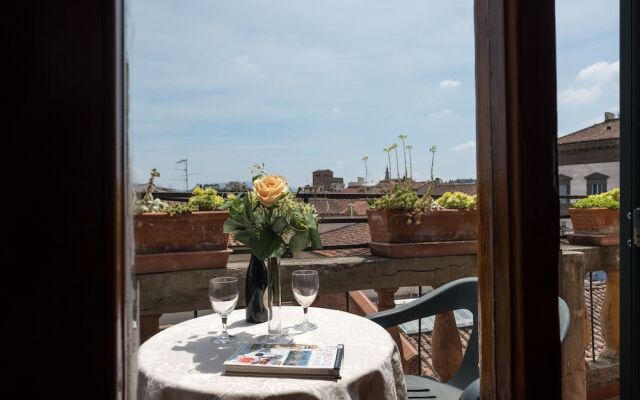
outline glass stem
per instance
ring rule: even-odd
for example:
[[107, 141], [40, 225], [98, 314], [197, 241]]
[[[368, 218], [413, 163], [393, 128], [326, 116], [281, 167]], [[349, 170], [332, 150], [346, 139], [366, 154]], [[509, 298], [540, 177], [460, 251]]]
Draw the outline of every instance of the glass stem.
[[227, 330], [227, 316], [221, 316], [222, 322], [222, 331], [220, 336], [225, 337], [229, 336], [228, 335]]
[[309, 324], [307, 312], [308, 312], [308, 307], [303, 307], [303, 311], [304, 315], [303, 323], [304, 325], [308, 325]]

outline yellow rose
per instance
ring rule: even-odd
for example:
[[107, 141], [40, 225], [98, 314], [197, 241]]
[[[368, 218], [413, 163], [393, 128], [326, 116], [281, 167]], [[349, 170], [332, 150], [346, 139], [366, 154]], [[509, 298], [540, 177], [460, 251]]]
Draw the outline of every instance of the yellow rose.
[[253, 188], [254, 192], [258, 197], [261, 204], [266, 207], [270, 207], [277, 202], [280, 197], [289, 191], [288, 185], [282, 177], [273, 175], [269, 175], [256, 179], [253, 183]]

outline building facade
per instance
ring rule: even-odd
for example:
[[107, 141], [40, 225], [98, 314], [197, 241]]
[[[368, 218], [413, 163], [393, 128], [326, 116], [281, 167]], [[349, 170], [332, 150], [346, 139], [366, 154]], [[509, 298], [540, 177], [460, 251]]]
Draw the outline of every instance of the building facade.
[[328, 169], [323, 170], [317, 170], [312, 172], [313, 187], [317, 189], [322, 188], [327, 191], [338, 191], [344, 189], [344, 179], [339, 177], [334, 177], [334, 172]]
[[[577, 195], [584, 196], [604, 192], [620, 186], [620, 145], [619, 141], [620, 133], [620, 120], [612, 113], [606, 112], [604, 121], [592, 126], [558, 138], [558, 149], [559, 195]], [[565, 214], [570, 201], [566, 199], [561, 199], [561, 213]]]

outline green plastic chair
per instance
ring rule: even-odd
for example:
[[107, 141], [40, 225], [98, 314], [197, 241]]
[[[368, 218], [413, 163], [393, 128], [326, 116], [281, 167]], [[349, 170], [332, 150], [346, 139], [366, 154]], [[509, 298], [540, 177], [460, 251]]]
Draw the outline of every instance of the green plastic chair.
[[[386, 328], [398, 325], [402, 323], [459, 309], [465, 309], [473, 313], [473, 323], [471, 335], [461, 364], [455, 375], [447, 383], [442, 383], [430, 377], [410, 375], [404, 376], [409, 399], [474, 400], [479, 399], [479, 359], [477, 323], [478, 319], [477, 294], [477, 277], [456, 280], [442, 286], [411, 302], [392, 309], [368, 315], [367, 318]], [[563, 299], [559, 298], [560, 332], [561, 342], [565, 338], [569, 324], [569, 309]]]

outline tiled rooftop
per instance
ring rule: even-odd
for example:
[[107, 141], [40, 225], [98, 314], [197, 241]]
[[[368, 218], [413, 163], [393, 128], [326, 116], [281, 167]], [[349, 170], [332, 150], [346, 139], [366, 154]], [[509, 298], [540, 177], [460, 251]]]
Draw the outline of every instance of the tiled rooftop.
[[[370, 241], [369, 227], [367, 223], [354, 223], [337, 229], [324, 232], [320, 234], [323, 245], [358, 244], [366, 243]], [[352, 249], [322, 250], [311, 251], [314, 254], [323, 257], [353, 256], [370, 254], [369, 248], [354, 248]]]
[[557, 141], [558, 145], [602, 140], [615, 139], [619, 139], [620, 135], [620, 121], [617, 117], [616, 119], [610, 119], [592, 126], [561, 137]]

